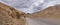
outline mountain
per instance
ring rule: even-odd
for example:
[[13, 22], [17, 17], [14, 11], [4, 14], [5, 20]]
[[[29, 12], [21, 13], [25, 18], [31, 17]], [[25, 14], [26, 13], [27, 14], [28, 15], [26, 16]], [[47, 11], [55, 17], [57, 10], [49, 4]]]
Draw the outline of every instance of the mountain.
[[[37, 12], [36, 12], [32, 14], [27, 13], [27, 14], [21, 11], [19, 11], [12, 7], [7, 5], [0, 2], [0, 25], [25, 25], [26, 23], [26, 21], [30, 23], [30, 24], [35, 25], [36, 22], [36, 24], [37, 25], [37, 24], [40, 25], [40, 23], [42, 24], [43, 23], [45, 24], [43, 25], [47, 25], [45, 23], [47, 23], [49, 25], [60, 25], [60, 5], [51, 6], [41, 11]], [[28, 18], [28, 19], [24, 19], [27, 18]], [[31, 19], [29, 19], [29, 18], [30, 18]], [[32, 23], [33, 23], [34, 24], [32, 24]], [[28, 25], [29, 25], [29, 24], [28, 23]], [[38, 23], [39, 23], [39, 24], [38, 24]]]
[[6, 5], [0, 2], [0, 25], [25, 25], [26, 23], [25, 19], [23, 18], [25, 14], [24, 12], [20, 11], [17, 10], [12, 7]]
[[51, 6], [43, 10], [32, 14], [33, 17], [37, 17], [48, 18], [50, 17], [57, 18], [55, 17], [59, 18], [60, 16], [60, 5], [54, 5], [56, 6]]

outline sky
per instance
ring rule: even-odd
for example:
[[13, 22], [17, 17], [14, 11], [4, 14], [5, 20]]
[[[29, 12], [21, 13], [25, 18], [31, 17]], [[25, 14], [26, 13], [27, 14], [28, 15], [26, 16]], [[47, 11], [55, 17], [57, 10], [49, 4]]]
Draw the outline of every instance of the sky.
[[43, 10], [50, 6], [54, 6], [56, 4], [60, 4], [60, 0], [0, 0], [0, 2], [4, 2], [4, 3], [13, 7], [20, 11], [24, 11], [22, 12], [33, 14], [31, 13], [37, 12], [41, 10]]

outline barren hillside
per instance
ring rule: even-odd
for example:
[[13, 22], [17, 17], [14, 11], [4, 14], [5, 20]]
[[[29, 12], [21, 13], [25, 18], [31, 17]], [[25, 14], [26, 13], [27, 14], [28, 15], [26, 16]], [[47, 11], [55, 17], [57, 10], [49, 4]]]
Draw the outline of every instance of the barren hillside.
[[25, 13], [24, 13], [20, 11], [15, 10], [14, 8], [6, 5], [0, 2], [0, 25], [25, 25], [26, 22], [25, 19], [21, 18], [23, 17]]
[[60, 19], [60, 5], [54, 5], [56, 6], [52, 6], [47, 8], [46, 9], [39, 12], [34, 13], [30, 16], [37, 18], [35, 17], [42, 18], [51, 18]]

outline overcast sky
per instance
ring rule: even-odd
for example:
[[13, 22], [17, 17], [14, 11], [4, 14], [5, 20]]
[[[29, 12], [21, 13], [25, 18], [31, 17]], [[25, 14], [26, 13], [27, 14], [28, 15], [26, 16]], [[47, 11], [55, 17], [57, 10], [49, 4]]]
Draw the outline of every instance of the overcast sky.
[[18, 10], [22, 11], [26, 13], [33, 13], [44, 9], [50, 6], [52, 6], [56, 4], [60, 4], [60, 0], [0, 0], [1, 1], [6, 3], [10, 5]]

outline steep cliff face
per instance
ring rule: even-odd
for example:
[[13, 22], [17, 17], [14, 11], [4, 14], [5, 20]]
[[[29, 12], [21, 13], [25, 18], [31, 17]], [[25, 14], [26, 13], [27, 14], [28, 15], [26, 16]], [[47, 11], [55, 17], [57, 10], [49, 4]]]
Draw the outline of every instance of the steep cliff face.
[[20, 11], [15, 10], [14, 8], [6, 5], [0, 2], [0, 25], [25, 25], [26, 23], [25, 19], [21, 17], [24, 17], [25, 13]]

